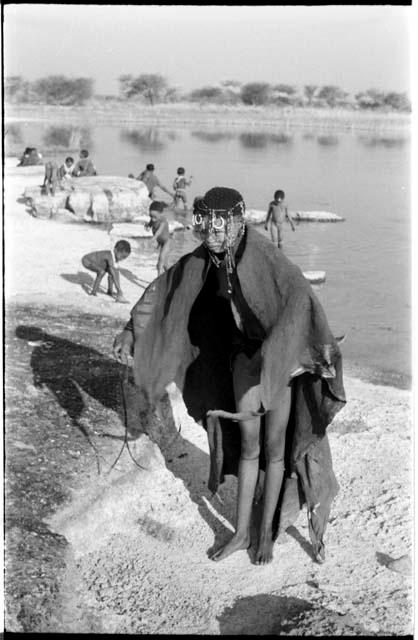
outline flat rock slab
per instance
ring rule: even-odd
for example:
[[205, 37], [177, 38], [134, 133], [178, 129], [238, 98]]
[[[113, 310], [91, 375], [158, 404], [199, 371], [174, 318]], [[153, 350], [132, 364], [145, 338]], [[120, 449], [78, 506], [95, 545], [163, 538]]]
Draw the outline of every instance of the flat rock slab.
[[326, 272], [324, 271], [304, 271], [303, 274], [306, 279], [312, 284], [320, 284], [325, 282], [326, 276]]
[[112, 221], [119, 222], [129, 222], [140, 216], [147, 215], [150, 202], [146, 186], [140, 181], [133, 179], [115, 176], [94, 176], [71, 179], [62, 189], [58, 189], [54, 196], [43, 195], [41, 185], [26, 188], [23, 195], [31, 212], [35, 217], [52, 218], [58, 209], [66, 209], [72, 213], [77, 220], [89, 222], [107, 223]]
[[[332, 212], [318, 211], [300, 211], [296, 212], [290, 211], [289, 214], [294, 221], [325, 222], [336, 222], [345, 220], [340, 216]], [[248, 209], [246, 212], [245, 217], [248, 222], [254, 224], [261, 224], [265, 222], [267, 214], [267, 211], [254, 209]]]
[[[110, 229], [109, 234], [118, 238], [129, 239], [133, 239], [152, 238], [153, 236], [151, 229], [146, 229], [145, 225], [149, 220], [149, 216], [139, 216], [131, 223], [114, 223]], [[177, 221], [173, 220], [168, 220], [169, 229], [170, 235], [176, 231], [185, 229], [184, 225]]]

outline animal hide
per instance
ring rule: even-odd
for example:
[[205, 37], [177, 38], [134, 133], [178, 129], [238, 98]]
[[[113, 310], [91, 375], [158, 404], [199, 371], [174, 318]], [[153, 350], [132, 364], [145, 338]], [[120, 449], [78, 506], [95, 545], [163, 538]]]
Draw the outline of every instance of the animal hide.
[[[338, 485], [333, 472], [326, 428], [345, 401], [340, 350], [327, 322], [325, 314], [311, 287], [298, 267], [289, 261], [279, 249], [252, 227], [248, 227], [237, 254], [237, 274], [244, 299], [264, 330], [266, 336], [257, 355], [260, 374], [261, 413], [277, 408], [286, 387], [290, 385], [292, 400], [286, 439], [286, 460], [287, 477], [279, 501], [276, 522], [279, 533], [290, 524], [289, 513], [297, 514], [303, 502], [307, 503], [310, 532], [316, 557], [321, 561], [323, 554], [323, 536], [332, 500], [338, 491]], [[215, 492], [226, 474], [237, 474], [240, 451], [240, 435], [238, 425], [224, 416], [223, 412], [235, 413], [230, 356], [234, 321], [228, 301], [216, 295], [217, 286], [208, 252], [202, 244], [193, 252], [184, 256], [166, 272], [151, 283], [131, 312], [135, 340], [134, 359], [134, 375], [137, 392], [145, 395], [152, 406], [158, 402], [170, 382], [175, 381], [181, 391], [189, 414], [207, 430], [210, 449], [210, 465], [209, 488]], [[263, 454], [260, 459], [260, 467], [265, 467]], [[215, 415], [206, 413], [215, 409]]]

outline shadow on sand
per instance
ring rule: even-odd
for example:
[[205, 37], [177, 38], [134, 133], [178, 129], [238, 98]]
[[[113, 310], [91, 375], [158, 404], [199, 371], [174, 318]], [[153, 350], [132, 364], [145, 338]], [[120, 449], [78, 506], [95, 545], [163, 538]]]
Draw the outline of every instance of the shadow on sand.
[[[88, 407], [88, 398], [83, 397], [83, 392], [105, 407], [117, 413], [123, 426], [125, 423], [125, 414], [122, 400], [121, 383], [125, 367], [116, 361], [105, 356], [97, 350], [54, 335], [32, 325], [18, 325], [15, 332], [18, 338], [27, 342], [32, 348], [30, 363], [33, 374], [33, 383], [35, 387], [46, 386], [52, 394], [55, 400], [68, 415], [74, 427], [80, 430], [87, 438], [91, 436], [81, 420], [84, 412]], [[207, 486], [209, 470], [209, 456], [204, 452], [177, 433], [168, 397], [164, 403], [164, 422], [167, 426], [168, 446], [160, 446], [168, 469], [183, 482], [189, 492], [191, 499], [197, 504], [200, 514], [211, 528], [215, 536], [214, 546], [218, 546], [228, 538], [230, 532], [208, 506], [211, 501], [215, 504], [216, 510], [225, 519], [232, 523], [234, 516], [234, 499], [222, 505], [216, 497], [212, 499]], [[106, 423], [98, 437], [123, 441], [125, 437], [122, 426], [120, 436], [106, 432]], [[136, 430], [134, 434], [129, 430], [129, 440], [136, 440], [142, 432]]]
[[220, 635], [272, 635], [276, 636], [289, 634], [294, 635], [299, 625], [303, 633], [299, 634], [306, 636], [312, 623], [324, 630], [324, 635], [331, 637], [344, 635], [367, 635], [366, 629], [349, 614], [342, 616], [331, 610], [321, 606], [315, 605], [301, 598], [278, 596], [266, 593], [237, 599], [231, 607], [226, 608], [218, 618]]
[[[79, 270], [77, 273], [67, 274], [60, 274], [63, 279], [71, 283], [79, 285], [85, 291], [89, 291], [93, 284], [95, 279], [94, 277], [87, 273]], [[142, 289], [146, 288], [151, 282], [139, 278], [129, 270], [125, 268], [119, 268], [120, 274], [130, 282]], [[100, 290], [104, 291], [104, 289], [100, 286]], [[105, 278], [103, 282], [108, 282]]]

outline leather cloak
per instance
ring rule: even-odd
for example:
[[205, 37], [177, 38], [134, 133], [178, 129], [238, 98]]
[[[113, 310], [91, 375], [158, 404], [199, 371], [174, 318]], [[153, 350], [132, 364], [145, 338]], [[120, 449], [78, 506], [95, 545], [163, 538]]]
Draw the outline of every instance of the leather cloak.
[[[341, 355], [336, 340], [332, 334], [322, 307], [300, 269], [266, 238], [249, 225], [240, 247], [241, 254], [237, 264], [237, 275], [245, 301], [264, 329], [265, 335], [260, 354], [261, 360], [260, 390], [262, 406], [267, 411], [278, 406], [284, 389], [290, 384], [292, 392], [291, 408], [286, 438], [286, 470], [299, 480], [288, 477], [283, 486], [276, 515], [276, 526], [279, 533], [293, 523], [303, 503], [307, 503], [310, 534], [316, 558], [323, 559], [323, 537], [332, 501], [338, 491], [338, 485], [333, 472], [326, 428], [346, 401], [343, 384]], [[174, 380], [181, 391], [189, 414], [207, 429], [210, 449], [210, 467], [209, 488], [214, 492], [227, 473], [237, 474], [240, 451], [240, 437], [238, 424], [222, 418], [207, 420], [206, 413], [210, 408], [235, 412], [230, 356], [230, 339], [234, 323], [228, 302], [217, 295], [211, 274], [214, 268], [204, 245], [200, 245], [151, 283], [131, 312], [135, 342], [134, 355], [134, 376], [136, 387], [154, 405], [161, 399], [168, 384]], [[263, 455], [260, 460], [261, 468], [265, 464]]]

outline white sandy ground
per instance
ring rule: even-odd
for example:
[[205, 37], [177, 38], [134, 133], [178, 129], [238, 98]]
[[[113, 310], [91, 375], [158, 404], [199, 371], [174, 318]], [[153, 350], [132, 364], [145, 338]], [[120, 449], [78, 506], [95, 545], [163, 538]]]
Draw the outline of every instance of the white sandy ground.
[[[93, 469], [89, 480], [73, 490], [72, 500], [48, 520], [51, 529], [64, 535], [70, 544], [65, 581], [62, 586], [62, 609], [57, 615], [55, 631], [125, 633], [349, 635], [412, 634], [412, 572], [395, 573], [386, 566], [391, 560], [412, 552], [412, 475], [411, 392], [345, 377], [348, 405], [338, 414], [328, 431], [340, 491], [334, 502], [326, 535], [326, 562], [320, 566], [312, 560], [305, 510], [276, 546], [272, 564], [256, 567], [244, 550], [217, 564], [208, 560], [207, 551], [226, 537], [234, 521], [236, 479], [228, 476], [217, 497], [211, 499], [206, 484], [208, 473], [208, 450], [205, 432], [189, 418], [176, 388], [171, 389], [173, 410], [183, 439], [174, 444], [167, 464], [157, 446], [142, 435], [133, 448], [136, 458], [148, 469], [140, 470], [124, 452], [115, 470], [99, 479]], [[123, 278], [123, 290], [132, 305], [120, 305], [103, 296], [91, 299], [75, 281], [61, 276], [83, 271], [79, 258], [86, 252], [108, 245], [106, 232], [81, 225], [38, 220], [27, 214], [24, 204], [15, 202], [27, 185], [40, 183], [40, 168], [24, 171], [6, 167], [5, 196], [5, 287], [6, 305], [12, 302], [71, 306], [84, 312], [110, 314], [126, 322], [130, 308], [142, 292], [142, 287]], [[124, 263], [144, 285], [155, 277], [156, 253], [148, 253], [145, 262], [134, 255]], [[109, 426], [120, 434], [122, 428], [115, 414], [109, 409]]]

